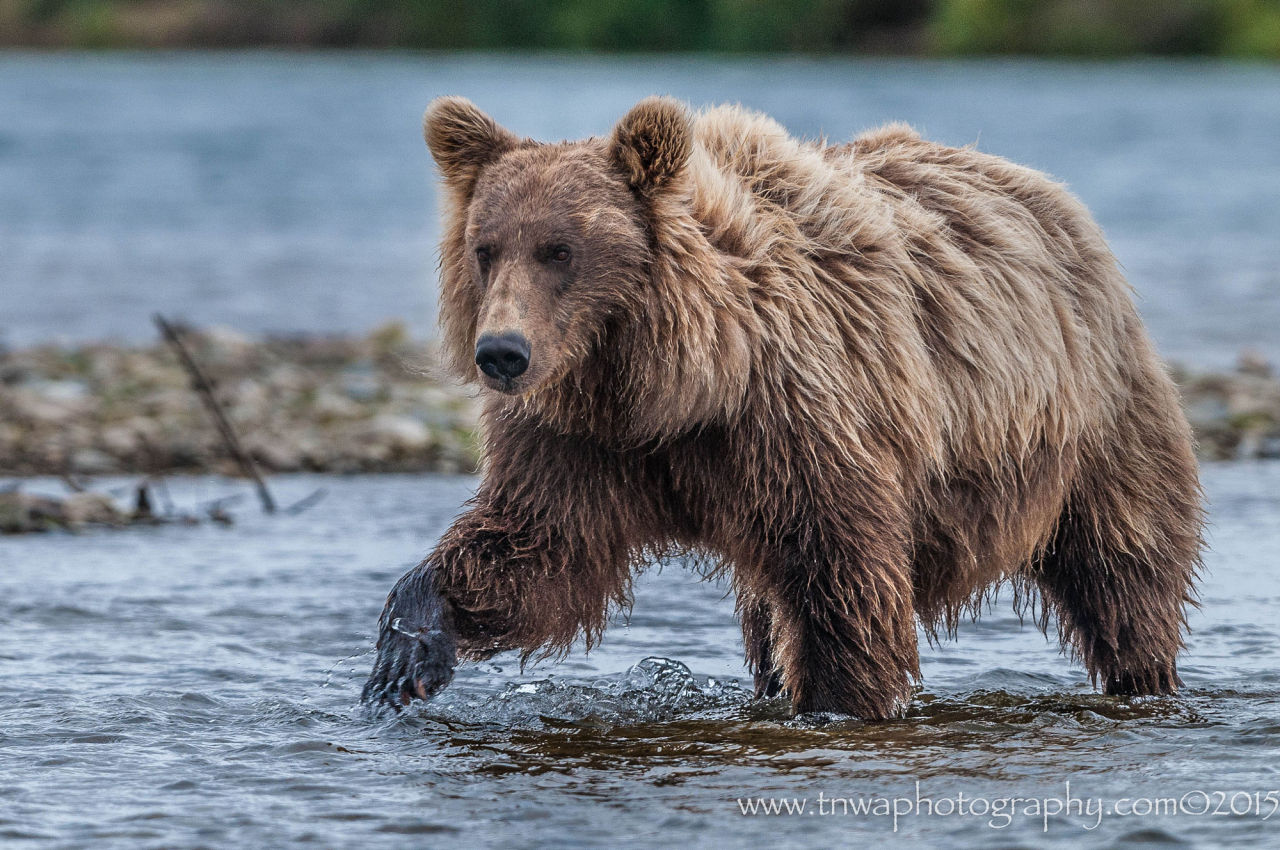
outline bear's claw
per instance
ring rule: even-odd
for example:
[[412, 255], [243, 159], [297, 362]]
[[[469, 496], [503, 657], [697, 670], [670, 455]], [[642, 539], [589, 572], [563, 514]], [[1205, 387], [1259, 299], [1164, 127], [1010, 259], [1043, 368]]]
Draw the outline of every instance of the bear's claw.
[[403, 577], [391, 593], [380, 619], [376, 663], [362, 691], [361, 701], [375, 708], [386, 707], [398, 712], [414, 699], [426, 700], [450, 683], [457, 660], [457, 644], [449, 605], [436, 592], [420, 568]]

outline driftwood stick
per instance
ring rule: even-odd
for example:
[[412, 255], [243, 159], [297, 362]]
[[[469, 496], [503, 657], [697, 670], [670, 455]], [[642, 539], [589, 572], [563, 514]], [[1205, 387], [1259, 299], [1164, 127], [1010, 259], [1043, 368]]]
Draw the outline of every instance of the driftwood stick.
[[308, 509], [323, 500], [327, 495], [327, 488], [319, 488], [284, 510], [287, 515], [296, 515]]
[[213, 385], [200, 368], [183, 342], [177, 330], [159, 313], [152, 318], [165, 339], [175, 351], [191, 377], [194, 386], [212, 417], [227, 449], [246, 477], [254, 481], [264, 512], [270, 514], [276, 511], [275, 502], [253, 459], [243, 448], [230, 422], [215, 395]]

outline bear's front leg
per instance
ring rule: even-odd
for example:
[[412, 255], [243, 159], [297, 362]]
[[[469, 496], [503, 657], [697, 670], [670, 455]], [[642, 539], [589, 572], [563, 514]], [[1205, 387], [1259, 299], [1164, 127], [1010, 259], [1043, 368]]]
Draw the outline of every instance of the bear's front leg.
[[762, 699], [777, 696], [782, 690], [781, 670], [777, 667], [772, 641], [772, 630], [773, 616], [768, 602], [751, 594], [749, 590], [739, 588], [737, 609], [743, 634], [744, 654], [754, 681], [754, 699]]
[[[867, 720], [902, 716], [910, 701], [912, 681], [919, 673], [910, 573], [908, 525], [889, 492], [860, 504], [829, 499], [795, 515], [747, 556], [745, 563], [760, 566], [738, 570], [738, 586], [749, 589], [753, 601], [744, 611], [744, 629], [754, 670], [769, 670], [770, 661], [796, 712], [829, 711], [854, 715]], [[766, 695], [778, 690], [774, 673], [762, 678], [757, 671], [757, 694]], [[860, 493], [859, 488], [849, 487], [843, 493]], [[767, 621], [767, 638], [759, 629]]]
[[609, 519], [596, 515], [594, 524], [566, 526], [539, 512], [506, 512], [491, 503], [478, 506], [457, 520], [430, 556], [395, 584], [380, 618], [377, 661], [361, 696], [365, 702], [398, 708], [414, 699], [426, 699], [450, 682], [456, 657], [480, 660], [506, 649], [521, 649], [528, 656], [539, 650], [564, 651], [583, 633], [592, 644], [605, 626], [610, 601], [627, 602], [630, 571], [629, 549]]
[[518, 649], [528, 655], [566, 651], [582, 635], [591, 646], [605, 628], [611, 603], [628, 604], [633, 551], [653, 541], [664, 527], [652, 513], [652, 500], [644, 498], [643, 472], [616, 454], [582, 440], [504, 422], [505, 432], [494, 439], [487, 475], [469, 510], [457, 519], [428, 558], [402, 578], [389, 595], [379, 624], [378, 657], [362, 695], [363, 702], [397, 708], [415, 699], [426, 699], [449, 683], [456, 658], [484, 659], [501, 650]]
[[380, 619], [376, 664], [362, 691], [361, 702], [398, 708], [416, 698], [427, 699], [451, 681], [457, 660], [457, 641], [452, 606], [435, 588], [435, 566], [429, 560], [412, 570], [399, 580], [389, 595]]
[[783, 558], [790, 575], [778, 588], [773, 608], [772, 641], [781, 672], [781, 680], [797, 712], [828, 711], [850, 714], [870, 721], [903, 716], [910, 702], [912, 680], [919, 675], [918, 650], [911, 599], [912, 592], [906, 562], [874, 560], [865, 553], [877, 545], [874, 541], [859, 541], [819, 555], [807, 547], [798, 547]]

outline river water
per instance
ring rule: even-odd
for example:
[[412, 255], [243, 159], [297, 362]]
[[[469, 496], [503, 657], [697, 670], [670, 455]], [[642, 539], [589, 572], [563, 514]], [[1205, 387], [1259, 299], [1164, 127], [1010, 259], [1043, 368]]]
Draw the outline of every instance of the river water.
[[931, 138], [1011, 157], [1065, 179], [1096, 213], [1141, 297], [1141, 308], [1165, 354], [1196, 367], [1230, 364], [1244, 345], [1280, 356], [1280, 83], [1280, 68], [1199, 63], [1062, 64], [1018, 61], [974, 62], [649, 59], [358, 54], [0, 54], [0, 338], [14, 344], [62, 338], [152, 338], [149, 316], [155, 309], [247, 330], [363, 330], [394, 317], [427, 334], [432, 327], [437, 214], [433, 172], [419, 132], [422, 109], [436, 94], [466, 94], [516, 132], [550, 140], [605, 133], [636, 100], [653, 93], [670, 93], [696, 105], [733, 101], [771, 113], [796, 134], [842, 139], [890, 120], [907, 120]]
[[[788, 718], [784, 703], [751, 704], [726, 587], [700, 581], [678, 562], [648, 571], [638, 582], [633, 611], [608, 631], [602, 647], [521, 671], [512, 656], [462, 668], [453, 685], [432, 703], [397, 719], [371, 719], [356, 706], [382, 599], [396, 578], [427, 550], [471, 491], [473, 479], [429, 477], [283, 477], [272, 482], [285, 503], [327, 486], [328, 498], [300, 516], [261, 517], [246, 500], [232, 529], [212, 525], [10, 538], [0, 544], [0, 843], [7, 847], [344, 846], [773, 847], [832, 846], [894, 836], [892, 819], [832, 808], [831, 797], [858, 800], [931, 798], [937, 812], [900, 817], [897, 838], [940, 847], [1266, 846], [1280, 822], [1265, 794], [1280, 790], [1280, 595], [1273, 554], [1280, 549], [1280, 465], [1214, 464], [1203, 471], [1214, 518], [1202, 597], [1181, 669], [1187, 688], [1177, 699], [1105, 699], [1031, 624], [1020, 625], [1006, 597], [952, 641], [923, 651], [923, 687], [904, 721], [868, 725], [842, 718]], [[214, 478], [172, 481], [173, 500], [188, 507], [248, 488]], [[743, 815], [740, 807], [762, 796], [808, 801], [804, 815]], [[1007, 798], [1068, 799], [1075, 807], [1047, 821]], [[1143, 800], [1177, 800], [1177, 814], [1147, 815]], [[54, 482], [27, 482], [32, 491], [53, 489]]]

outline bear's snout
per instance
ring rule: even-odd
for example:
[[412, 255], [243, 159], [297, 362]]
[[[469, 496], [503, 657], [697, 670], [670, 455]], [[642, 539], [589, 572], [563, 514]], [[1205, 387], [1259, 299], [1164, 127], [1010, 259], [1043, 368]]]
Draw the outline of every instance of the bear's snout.
[[475, 351], [475, 362], [482, 372], [492, 378], [505, 381], [513, 379], [524, 373], [529, 366], [530, 346], [526, 338], [518, 332], [507, 332], [499, 335], [491, 334], [484, 334], [478, 339]]

